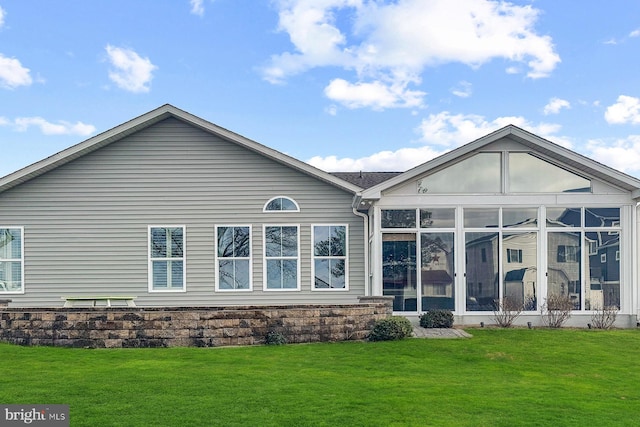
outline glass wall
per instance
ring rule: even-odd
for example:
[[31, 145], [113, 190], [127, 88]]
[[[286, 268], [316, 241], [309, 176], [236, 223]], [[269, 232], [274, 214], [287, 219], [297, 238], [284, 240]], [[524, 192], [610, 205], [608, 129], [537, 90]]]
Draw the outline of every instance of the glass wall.
[[620, 308], [620, 234], [620, 208], [578, 208], [577, 207], [547, 209], [547, 217], [548, 279], [547, 294], [565, 295], [572, 300], [575, 310], [597, 310], [606, 307]]
[[[394, 311], [426, 311], [437, 307], [463, 312], [489, 312], [494, 310], [501, 299], [526, 311], [538, 311], [549, 295], [564, 295], [572, 301], [574, 310], [593, 310], [605, 307], [620, 307], [620, 255], [620, 208], [554, 207], [531, 207], [491, 208], [477, 207], [400, 209], [381, 211], [383, 294], [394, 296]], [[465, 249], [456, 251], [456, 243]], [[456, 306], [456, 294], [461, 298]], [[540, 272], [541, 264], [547, 268]]]
[[455, 294], [454, 279], [455, 275], [454, 252], [454, 233], [421, 233], [421, 266], [420, 270], [421, 288], [421, 310], [424, 311], [431, 309], [447, 309], [454, 310], [455, 306], [454, 298]]
[[383, 270], [383, 295], [394, 296], [393, 311], [417, 311], [417, 290], [416, 235], [413, 233], [395, 233], [393, 234], [383, 234], [382, 251], [383, 262], [382, 266]]

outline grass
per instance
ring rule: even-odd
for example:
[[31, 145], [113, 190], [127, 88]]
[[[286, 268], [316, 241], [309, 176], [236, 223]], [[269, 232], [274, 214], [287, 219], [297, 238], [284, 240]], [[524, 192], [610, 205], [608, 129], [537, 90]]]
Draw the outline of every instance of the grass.
[[473, 329], [474, 338], [465, 340], [432, 340], [414, 339], [392, 342], [366, 342], [206, 349], [196, 348], [144, 349], [75, 349], [0, 345], [0, 402], [26, 404], [70, 404], [71, 426], [417, 426], [432, 425], [455, 426], [607, 426], [640, 426], [640, 369], [636, 366], [640, 353], [640, 330], [593, 331], [583, 330]]

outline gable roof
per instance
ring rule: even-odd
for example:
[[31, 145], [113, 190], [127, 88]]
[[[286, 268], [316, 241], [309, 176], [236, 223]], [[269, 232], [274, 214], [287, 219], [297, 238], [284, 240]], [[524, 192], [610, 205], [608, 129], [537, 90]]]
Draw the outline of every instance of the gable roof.
[[446, 164], [478, 151], [492, 143], [507, 137], [535, 151], [558, 161], [576, 171], [581, 171], [587, 175], [601, 180], [631, 192], [633, 198], [640, 198], [640, 180], [598, 162], [524, 130], [514, 125], [508, 125], [502, 128], [476, 140], [444, 154], [418, 166], [392, 178], [363, 191], [360, 199], [379, 199], [383, 191], [390, 189]]
[[284, 165], [353, 194], [358, 193], [363, 188], [341, 179], [301, 161], [251, 140], [177, 108], [168, 103], [158, 108], [68, 148], [53, 155], [10, 174], [0, 178], [0, 193], [32, 179], [132, 134], [168, 118], [172, 117], [182, 121], [241, 146]]
[[403, 173], [404, 172], [331, 172], [331, 175], [335, 176], [365, 189], [372, 187]]

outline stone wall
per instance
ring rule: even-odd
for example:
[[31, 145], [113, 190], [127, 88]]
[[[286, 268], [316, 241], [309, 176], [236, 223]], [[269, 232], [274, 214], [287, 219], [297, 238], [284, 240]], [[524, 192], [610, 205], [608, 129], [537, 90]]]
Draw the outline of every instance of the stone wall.
[[201, 307], [183, 308], [175, 307], [157, 308], [125, 307], [19, 308], [0, 308], [0, 341], [14, 344], [77, 347], [163, 347], [186, 346], [209, 347], [264, 344], [268, 332], [280, 333], [289, 343], [323, 342], [366, 339], [376, 320], [392, 315], [391, 300], [381, 297], [364, 297], [359, 304], [343, 305], [248, 306], [240, 307]]

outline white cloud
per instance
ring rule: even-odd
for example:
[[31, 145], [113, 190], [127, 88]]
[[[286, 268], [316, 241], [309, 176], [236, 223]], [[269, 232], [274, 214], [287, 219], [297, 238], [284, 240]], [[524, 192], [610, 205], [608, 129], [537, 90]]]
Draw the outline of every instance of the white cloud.
[[[316, 67], [334, 66], [353, 71], [357, 87], [404, 86], [421, 82], [419, 77], [425, 68], [447, 63], [462, 63], [475, 68], [494, 59], [505, 59], [513, 64], [507, 68], [507, 73], [514, 73], [523, 66], [528, 68], [528, 78], [547, 77], [560, 61], [550, 37], [536, 34], [534, 27], [539, 12], [529, 5], [523, 6], [489, 0], [468, 0], [464, 2], [404, 0], [387, 3], [371, 0], [277, 0], [276, 5], [279, 12], [279, 30], [288, 34], [294, 47], [293, 51], [272, 56], [268, 65], [262, 70], [264, 78], [273, 83], [282, 83], [289, 77]], [[375, 106], [385, 102], [390, 90], [380, 90], [381, 102], [363, 102], [361, 106]], [[346, 22], [352, 25], [348, 28], [343, 28]], [[396, 106], [409, 106], [399, 102]]]
[[203, 16], [205, 11], [204, 9], [203, 0], [190, 0], [191, 9], [191, 13], [199, 16]]
[[312, 165], [323, 170], [332, 172], [337, 171], [347, 172], [350, 171], [404, 171], [434, 158], [448, 150], [440, 151], [435, 151], [432, 147], [424, 146], [425, 147], [408, 148], [404, 148], [394, 151], [383, 151], [369, 156], [356, 159], [348, 158], [339, 159], [335, 156], [329, 156], [325, 157], [317, 156], [310, 159], [306, 162]]
[[617, 99], [616, 103], [608, 107], [605, 113], [605, 120], [611, 124], [624, 124], [628, 123], [635, 124], [640, 124], [640, 98], [633, 97], [624, 95], [620, 95]]
[[640, 35], [640, 28], [636, 29], [631, 32], [630, 31], [629, 37], [639, 37]]
[[471, 96], [472, 92], [472, 84], [466, 81], [461, 81], [451, 91], [454, 95], [462, 98], [466, 98]]
[[148, 92], [150, 83], [153, 78], [152, 72], [158, 68], [147, 58], [142, 58], [134, 51], [130, 49], [115, 47], [107, 44], [106, 50], [113, 69], [109, 71], [109, 77], [119, 88], [136, 93]]
[[590, 152], [590, 157], [600, 162], [616, 169], [627, 173], [636, 172], [640, 172], [640, 135], [631, 135], [625, 138], [617, 140], [612, 142], [603, 140], [592, 140], [588, 141], [587, 148]]
[[0, 125], [12, 125], [16, 131], [22, 132], [26, 131], [31, 127], [38, 127], [42, 133], [46, 135], [74, 135], [87, 136], [95, 132], [96, 130], [95, 126], [86, 124], [81, 122], [71, 123], [64, 121], [60, 121], [57, 123], [52, 123], [40, 117], [22, 117], [14, 119], [13, 122], [6, 119], [3, 121], [0, 120]]
[[30, 69], [23, 67], [19, 60], [12, 58], [8, 58], [0, 53], [0, 86], [9, 89], [13, 89], [19, 86], [27, 86], [31, 85], [33, 81], [30, 75]]
[[0, 6], [0, 29], [3, 26], [5, 21], [4, 21], [6, 14], [6, 12]]
[[330, 99], [342, 104], [351, 109], [369, 107], [375, 110], [382, 110], [386, 108], [403, 107], [421, 107], [423, 103], [424, 92], [408, 90], [405, 83], [394, 83], [387, 85], [379, 81], [368, 83], [359, 82], [354, 84], [342, 79], [333, 79], [324, 90], [325, 95]]
[[477, 139], [510, 124], [514, 125], [566, 147], [570, 147], [571, 143], [568, 139], [555, 135], [560, 129], [560, 125], [547, 123], [534, 124], [519, 116], [512, 116], [500, 117], [488, 122], [483, 116], [477, 115], [452, 114], [445, 111], [437, 114], [432, 114], [422, 121], [417, 130], [421, 136], [420, 140], [428, 144], [450, 147], [454, 148]]
[[549, 103], [544, 107], [543, 112], [545, 115], [554, 114], [558, 114], [562, 108], [567, 108], [567, 109], [571, 108], [569, 101], [555, 97], [550, 99]]
[[321, 169], [328, 171], [404, 171], [423, 163], [460, 146], [473, 141], [505, 126], [512, 124], [565, 147], [571, 148], [572, 144], [568, 138], [556, 135], [560, 128], [557, 124], [544, 123], [534, 124], [521, 117], [499, 117], [490, 121], [479, 115], [452, 114], [445, 111], [440, 113], [430, 115], [422, 121], [416, 130], [420, 136], [420, 141], [426, 145], [419, 147], [402, 148], [395, 151], [383, 151], [364, 157], [356, 159], [333, 156], [322, 157], [318, 156], [311, 158], [307, 162]]

